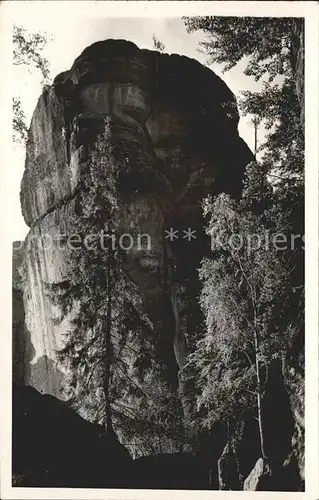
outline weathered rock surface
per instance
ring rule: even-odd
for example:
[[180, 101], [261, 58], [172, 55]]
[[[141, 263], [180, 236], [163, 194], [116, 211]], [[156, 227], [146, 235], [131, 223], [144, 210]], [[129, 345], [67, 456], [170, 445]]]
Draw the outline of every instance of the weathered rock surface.
[[[58, 327], [52, 322], [56, 313], [45, 290], [45, 282], [62, 282], [68, 267], [68, 251], [61, 241], [61, 235], [73, 233], [71, 221], [75, 214], [77, 197], [82, 188], [83, 172], [92, 158], [97, 136], [104, 128], [106, 117], [109, 123], [112, 150], [120, 176], [119, 195], [123, 202], [118, 217], [121, 233], [129, 232], [134, 238], [139, 234], [147, 233], [151, 239], [151, 248], [133, 249], [127, 252], [131, 276], [139, 285], [146, 311], [156, 330], [164, 363], [172, 377], [171, 383], [178, 386], [186, 422], [191, 419], [191, 409], [186, 382], [179, 377], [187, 352], [187, 340], [198, 325], [191, 318], [199, 317], [198, 306], [183, 303], [183, 297], [196, 294], [199, 286], [197, 272], [199, 262], [209, 250], [209, 241], [204, 233], [200, 204], [203, 197], [223, 190], [235, 194], [240, 193], [243, 170], [253, 155], [237, 133], [238, 115], [234, 96], [221, 79], [194, 60], [182, 56], [165, 54], [139, 49], [132, 43], [119, 40], [107, 40], [88, 47], [75, 61], [71, 69], [57, 76], [52, 86], [44, 91], [39, 100], [32, 119], [24, 174], [21, 186], [21, 204], [25, 221], [31, 228], [25, 242], [25, 279], [24, 296], [26, 323], [36, 353], [31, 365], [30, 384], [40, 390], [61, 397], [60, 374], [54, 363], [54, 352], [61, 344], [62, 335], [68, 327], [67, 320]], [[179, 240], [171, 243], [165, 238], [165, 229], [177, 229], [180, 235], [190, 227], [196, 232], [197, 239], [191, 242], [180, 236]]]
[[299, 477], [303, 484], [298, 486], [301, 488], [304, 487], [305, 475], [305, 369], [305, 362], [304, 329], [303, 325], [297, 331], [294, 340], [287, 350], [284, 377], [284, 381], [289, 400], [293, 421], [293, 431], [291, 439], [292, 452], [288, 457], [286, 461], [286, 466], [293, 466], [297, 465]]
[[227, 443], [218, 461], [219, 490], [240, 490], [241, 488], [239, 477], [238, 464], [236, 456], [232, 447]]
[[256, 463], [253, 469], [247, 478], [244, 483], [244, 491], [256, 491], [261, 490], [260, 483], [265, 477], [269, 476], [269, 467], [267, 463], [263, 458], [259, 458]]
[[24, 248], [24, 264], [23, 268], [24, 284], [25, 324], [31, 336], [31, 341], [34, 348], [34, 356], [29, 366], [28, 383], [40, 391], [45, 393], [62, 396], [61, 389], [61, 373], [54, 360], [54, 353], [61, 345], [62, 335], [66, 328], [65, 321], [60, 325], [54, 325], [54, 319], [59, 312], [53, 305], [46, 288], [46, 283], [52, 283], [61, 281], [67, 270], [67, 261], [66, 249], [60, 244], [62, 236], [66, 234], [69, 218], [73, 207], [68, 203], [57, 210], [50, 213], [36, 224], [26, 238]]
[[25, 316], [23, 300], [23, 282], [20, 270], [23, 260], [24, 254], [22, 241], [16, 241], [13, 243], [12, 260], [12, 345], [12, 360], [13, 364], [12, 369], [13, 377], [13, 381], [17, 383], [26, 383], [28, 379], [28, 366], [34, 355], [29, 333], [26, 328], [25, 323]]
[[[104, 117], [109, 116], [114, 122], [114, 134], [119, 133], [123, 157], [127, 153], [132, 164], [132, 142], [136, 141], [135, 161], [132, 167], [136, 172], [147, 163], [149, 167], [156, 167], [158, 174], [166, 172], [173, 182], [181, 184], [171, 187], [178, 188], [185, 187], [183, 181], [187, 181], [193, 169], [203, 178], [195, 183], [195, 187], [211, 184], [216, 192], [223, 182], [226, 188], [232, 187], [238, 192], [244, 164], [251, 159], [251, 153], [237, 133], [238, 114], [234, 97], [223, 81], [212, 72], [195, 61], [182, 56], [161, 54], [139, 49], [132, 43], [119, 40], [107, 40], [88, 47], [76, 60], [70, 70], [57, 76], [52, 87], [44, 91], [38, 102], [31, 124], [31, 133], [21, 191], [22, 210], [26, 223], [31, 226], [73, 194], [81, 178], [81, 164], [87, 160], [89, 148]], [[204, 167], [211, 178], [205, 178]]]
[[251, 472], [244, 482], [244, 491], [276, 491], [280, 492], [295, 491], [304, 491], [303, 485], [300, 481], [300, 477], [297, 464], [290, 461], [282, 465], [274, 462], [271, 462], [267, 459], [259, 458]]

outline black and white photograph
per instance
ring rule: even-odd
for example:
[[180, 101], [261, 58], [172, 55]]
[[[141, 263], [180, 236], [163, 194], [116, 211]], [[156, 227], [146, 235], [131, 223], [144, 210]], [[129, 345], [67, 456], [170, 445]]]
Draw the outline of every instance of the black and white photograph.
[[[316, 432], [306, 441], [308, 421], [318, 418], [318, 368], [314, 356], [318, 345], [316, 311], [305, 308], [305, 262], [309, 246], [305, 223], [319, 207], [307, 208], [307, 177], [316, 190], [318, 165], [304, 146], [313, 132], [305, 115], [312, 105], [307, 99], [305, 80], [311, 24], [306, 17], [319, 18], [316, 2], [252, 2], [273, 7], [250, 15], [245, 2], [189, 2], [188, 10], [179, 2], [145, 2], [14, 2], [10, 2], [10, 69], [9, 91], [12, 114], [4, 123], [12, 141], [6, 193], [11, 205], [2, 215], [10, 229], [10, 286], [7, 290], [10, 331], [4, 334], [10, 349], [5, 361], [9, 373], [2, 379], [10, 396], [10, 429], [4, 433], [10, 444], [10, 461], [1, 480], [11, 486], [1, 498], [143, 498], [152, 499], [151, 491], [163, 490], [163, 498], [174, 498], [174, 492], [205, 492], [212, 499], [220, 492], [291, 492], [289, 498], [308, 498], [306, 461], [316, 466], [318, 441]], [[314, 372], [306, 380], [313, 387], [312, 398], [305, 404], [305, 372], [308, 353], [304, 346], [312, 346], [309, 356]], [[229, 9], [222, 15], [215, 4], [242, 4], [242, 15]], [[314, 47], [313, 67], [317, 67], [318, 47]], [[316, 274], [317, 256], [311, 274]], [[64, 496], [53, 496], [64, 488]], [[317, 289], [308, 294], [318, 298]]]

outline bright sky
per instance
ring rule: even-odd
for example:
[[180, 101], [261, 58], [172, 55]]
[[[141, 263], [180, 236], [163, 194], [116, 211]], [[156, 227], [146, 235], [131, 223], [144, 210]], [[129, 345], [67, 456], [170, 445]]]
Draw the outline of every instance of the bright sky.
[[[52, 78], [62, 71], [69, 69], [75, 59], [85, 47], [99, 40], [114, 38], [130, 40], [141, 48], [153, 49], [153, 42], [152, 38], [154, 34], [165, 46], [165, 52], [183, 54], [206, 64], [205, 55], [199, 52], [199, 41], [203, 39], [203, 33], [198, 32], [191, 34], [187, 34], [183, 21], [179, 18], [100, 18], [86, 19], [74, 17], [68, 18], [61, 17], [58, 22], [55, 16], [52, 21], [51, 16], [34, 18], [30, 17], [21, 21], [15, 20], [16, 24], [23, 27], [31, 32], [46, 32], [53, 39], [48, 42], [45, 54], [50, 64]], [[28, 121], [30, 120], [38, 98], [41, 92], [40, 77], [36, 72], [30, 73], [26, 67], [16, 66], [13, 70], [14, 77], [13, 86], [13, 94], [20, 97]], [[21, 214], [19, 196], [20, 184], [24, 167], [24, 149], [18, 146], [14, 152], [14, 176], [12, 184], [14, 202], [13, 207], [13, 236], [15, 240], [24, 239], [28, 231]], [[241, 65], [224, 74], [220, 65], [211, 65], [211, 69], [221, 77], [237, 97], [242, 90], [255, 90], [259, 87], [252, 79], [243, 74]], [[240, 135], [253, 150], [254, 138], [254, 132], [253, 127], [247, 119], [241, 119], [239, 126]]]

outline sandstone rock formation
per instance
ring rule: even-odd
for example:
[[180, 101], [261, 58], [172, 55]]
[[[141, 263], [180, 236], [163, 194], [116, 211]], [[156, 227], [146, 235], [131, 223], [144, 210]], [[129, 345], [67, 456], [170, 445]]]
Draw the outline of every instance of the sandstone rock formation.
[[[25, 242], [25, 279], [24, 296], [26, 323], [35, 351], [29, 382], [36, 388], [61, 397], [60, 376], [54, 365], [54, 351], [61, 346], [61, 337], [68, 327], [67, 320], [58, 327], [53, 322], [55, 311], [46, 293], [44, 284], [62, 281], [67, 271], [67, 250], [60, 236], [72, 233], [71, 221], [75, 214], [77, 197], [82, 188], [81, 177], [93, 153], [97, 136], [103, 129], [106, 117], [110, 127], [113, 152], [120, 175], [119, 195], [123, 202], [118, 218], [121, 231], [133, 235], [148, 233], [152, 242], [151, 249], [133, 249], [127, 252], [132, 276], [139, 285], [147, 313], [158, 332], [165, 364], [178, 387], [186, 420], [190, 417], [191, 403], [188, 399], [186, 382], [177, 377], [187, 355], [187, 343], [197, 325], [192, 318], [199, 314], [198, 306], [183, 302], [183, 297], [198, 290], [197, 268], [200, 261], [209, 250], [209, 240], [204, 234], [200, 203], [205, 195], [222, 191], [239, 194], [245, 165], [252, 159], [252, 154], [237, 133], [238, 115], [234, 96], [221, 79], [194, 60], [178, 55], [168, 55], [140, 49], [128, 41], [107, 40], [88, 47], [75, 61], [71, 69], [57, 76], [52, 86], [44, 90], [39, 100], [32, 119], [21, 193], [22, 212], [30, 230]], [[165, 230], [172, 227], [179, 231], [180, 239], [170, 242], [165, 236]], [[41, 365], [47, 371], [46, 376], [37, 377], [35, 365], [44, 355], [46, 362]], [[190, 242], [182, 236], [189, 227], [196, 232], [196, 240]]]
[[266, 466], [263, 459], [261, 458], [256, 462], [255, 466], [245, 481], [244, 486], [244, 490], [249, 491], [254, 491], [258, 490], [259, 482], [261, 477], [262, 477], [267, 473], [264, 471], [267, 471]]

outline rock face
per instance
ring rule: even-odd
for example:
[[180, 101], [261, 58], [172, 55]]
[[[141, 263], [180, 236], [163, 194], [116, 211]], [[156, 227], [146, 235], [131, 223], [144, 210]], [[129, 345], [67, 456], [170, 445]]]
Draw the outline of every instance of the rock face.
[[[305, 451], [304, 447], [305, 435], [305, 349], [304, 341], [305, 335], [303, 312], [301, 313], [293, 340], [287, 348], [285, 363], [284, 378], [286, 388], [289, 398], [291, 410], [293, 415], [294, 429], [292, 437], [292, 452], [288, 457], [285, 463], [285, 467], [290, 469], [292, 476], [296, 476], [296, 468], [298, 469], [297, 476], [299, 476], [299, 487], [303, 492], [305, 477]], [[305, 78], [304, 74], [305, 62], [305, 20], [296, 18], [294, 21], [291, 36], [291, 62], [296, 91], [300, 106], [300, 117], [304, 133], [305, 121], [305, 101], [304, 84]], [[304, 292], [301, 296], [302, 307], [299, 303], [300, 310], [303, 311], [304, 307]], [[304, 232], [304, 226], [302, 225], [302, 232]]]
[[25, 316], [23, 298], [23, 290], [24, 286], [20, 271], [22, 265], [24, 254], [22, 241], [16, 241], [13, 243], [12, 260], [12, 269], [13, 273], [12, 288], [12, 354], [13, 368], [12, 366], [13, 380], [16, 383], [27, 383], [29, 375], [29, 364], [35, 353], [30, 338], [30, 336], [25, 324]]
[[[75, 214], [83, 173], [93, 155], [97, 136], [108, 121], [112, 151], [120, 174], [119, 196], [123, 202], [118, 218], [122, 233], [129, 233], [134, 239], [140, 234], [148, 233], [151, 241], [151, 248], [133, 248], [127, 251], [131, 276], [138, 283], [147, 314], [158, 332], [163, 360], [178, 388], [186, 421], [190, 419], [192, 404], [188, 397], [187, 383], [178, 376], [188, 351], [188, 341], [198, 324], [199, 307], [184, 303], [184, 296], [198, 293], [197, 269], [200, 261], [209, 250], [210, 242], [204, 233], [200, 203], [204, 196], [224, 191], [234, 194], [240, 193], [244, 167], [254, 157], [237, 133], [238, 115], [234, 96], [221, 79], [194, 60], [182, 56], [165, 54], [139, 49], [132, 43], [119, 40], [107, 40], [88, 47], [75, 61], [71, 69], [57, 76], [50, 88], [45, 89], [39, 100], [32, 119], [24, 174], [21, 186], [21, 202], [23, 214], [30, 231], [26, 239], [24, 264], [25, 274], [24, 299], [26, 324], [36, 353], [30, 367], [29, 383], [38, 389], [61, 398], [61, 374], [55, 365], [54, 351], [61, 346], [61, 339], [68, 327], [68, 320], [57, 327], [52, 320], [56, 313], [45, 289], [45, 282], [54, 283], [62, 281], [68, 269], [68, 251], [61, 237], [72, 233], [71, 221]], [[179, 238], [171, 242], [166, 237], [165, 229], [178, 229]], [[196, 239], [190, 242], [184, 236], [189, 227], [196, 232]]]
[[[193, 172], [210, 174], [204, 185], [213, 185], [215, 189], [231, 185], [238, 191], [243, 168], [252, 155], [237, 133], [238, 116], [234, 96], [223, 82], [212, 72], [195, 61], [182, 56], [168, 55], [139, 49], [131, 42], [109, 40], [91, 45], [75, 61], [70, 71], [57, 76], [52, 87], [44, 92], [40, 98], [31, 123], [31, 134], [21, 192], [22, 211], [27, 224], [31, 226], [72, 196], [81, 179], [81, 164], [87, 160], [89, 144], [94, 140], [100, 121], [107, 115], [114, 121], [114, 134], [119, 133], [123, 155], [128, 154], [132, 164], [132, 142], [136, 141], [135, 171], [146, 163], [158, 168], [158, 174], [170, 174], [168, 180], [184, 187], [183, 182]], [[201, 183], [198, 179], [194, 187], [201, 188]]]
[[285, 385], [289, 399], [291, 411], [293, 418], [293, 431], [291, 440], [292, 446], [292, 452], [287, 458], [285, 465], [295, 469], [297, 463], [298, 473], [303, 484], [299, 484], [300, 489], [304, 488], [305, 474], [305, 369], [304, 324], [298, 330], [292, 344], [287, 351], [284, 378]]
[[261, 479], [268, 475], [268, 469], [267, 464], [266, 464], [264, 459], [260, 458], [256, 463], [255, 466], [245, 481], [244, 486], [244, 491], [255, 491], [260, 490], [260, 484]]
[[241, 490], [238, 469], [238, 465], [235, 454], [233, 450], [229, 445], [229, 443], [227, 443], [218, 461], [219, 488], [219, 490]]

